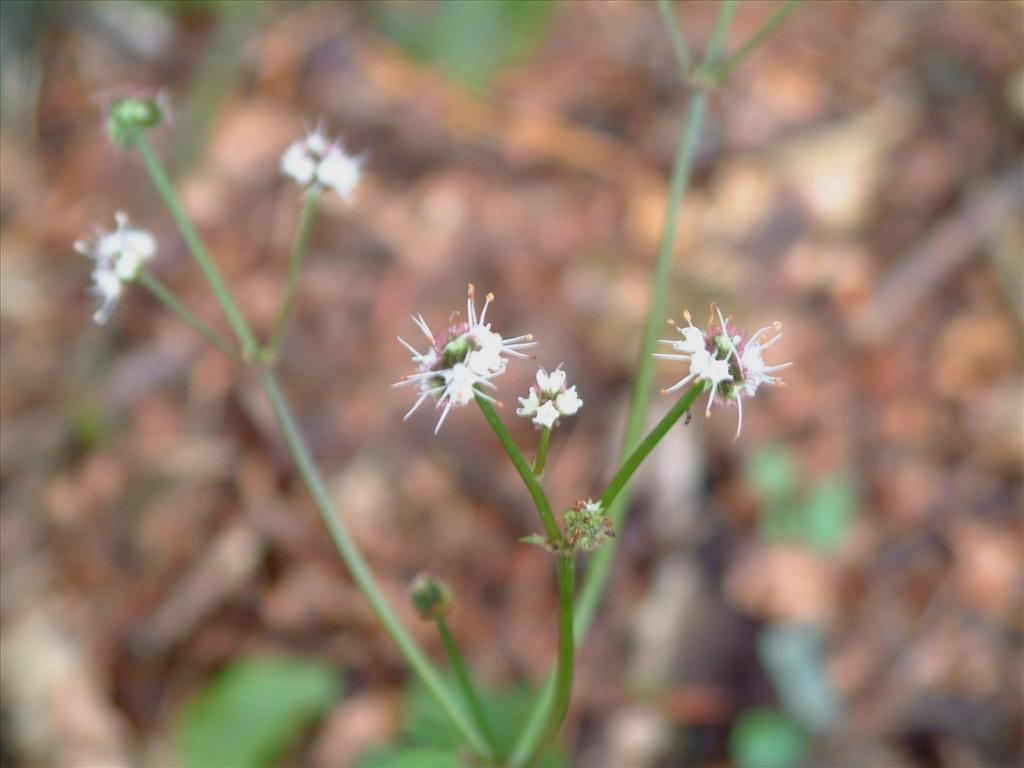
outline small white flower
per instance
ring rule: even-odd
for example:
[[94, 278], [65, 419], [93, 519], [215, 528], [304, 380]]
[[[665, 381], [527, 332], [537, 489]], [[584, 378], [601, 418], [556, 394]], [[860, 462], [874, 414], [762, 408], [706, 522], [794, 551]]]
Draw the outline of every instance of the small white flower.
[[103, 325], [112, 313], [123, 291], [122, 281], [113, 271], [97, 269], [92, 272], [93, 285], [91, 291], [101, 299], [100, 305], [93, 315], [93, 321], [99, 325]]
[[[735, 403], [738, 409], [737, 438], [741, 432], [743, 397], [753, 397], [761, 383], [775, 384], [782, 383], [771, 372], [788, 367], [791, 363], [769, 366], [763, 360], [762, 352], [781, 337], [779, 323], [758, 330], [746, 341], [741, 352], [738, 348], [745, 334], [723, 318], [721, 311], [713, 306], [712, 323], [717, 313], [717, 324], [711, 324], [705, 333], [694, 326], [689, 312], [683, 313], [688, 326], [676, 328], [684, 339], [658, 340], [674, 349], [673, 353], [656, 353], [654, 357], [689, 362], [689, 374], [663, 392], [673, 392], [695, 380], [705, 383], [710, 391], [706, 412], [708, 416], [719, 395], [725, 402]], [[761, 339], [771, 329], [779, 332], [764, 344]]]
[[474, 284], [469, 284], [467, 300], [467, 320], [464, 333], [472, 343], [472, 350], [467, 364], [480, 375], [502, 373], [507, 365], [503, 355], [525, 359], [529, 358], [521, 350], [537, 346], [531, 333], [504, 340], [501, 335], [491, 329], [491, 324], [486, 322], [487, 311], [494, 298], [492, 292], [485, 295], [485, 302], [479, 314], [476, 313], [475, 296], [476, 292]]
[[561, 415], [566, 416], [575, 415], [583, 405], [583, 401], [579, 398], [574, 385], [557, 395], [554, 402]]
[[338, 146], [334, 146], [327, 153], [317, 168], [316, 174], [318, 182], [323, 186], [333, 188], [346, 202], [351, 203], [353, 199], [355, 189], [360, 179], [363, 160], [348, 155]]
[[[780, 370], [791, 366], [791, 362], [770, 366], [766, 365], [762, 357], [763, 351], [773, 345], [778, 339], [782, 337], [781, 324], [777, 323], [770, 326], [764, 327], [755, 332], [745, 344], [740, 359], [745, 373], [744, 384], [745, 394], [750, 397], [755, 395], [758, 387], [763, 383], [776, 384], [780, 382], [779, 378], [768, 374], [774, 371]], [[769, 330], [775, 330], [777, 334], [763, 344], [759, 341]]]
[[550, 429], [560, 416], [571, 416], [577, 413], [583, 404], [576, 391], [576, 386], [565, 388], [566, 374], [561, 365], [550, 373], [540, 366], [536, 375], [537, 386], [530, 388], [527, 398], [519, 398], [522, 407], [517, 410], [517, 416], [532, 417], [534, 423]]
[[445, 333], [435, 335], [420, 315], [411, 318], [431, 345], [422, 353], [401, 337], [397, 339], [409, 350], [417, 370], [392, 386], [397, 387], [416, 383], [420, 395], [403, 419], [408, 419], [428, 397], [434, 396], [437, 408], [443, 409], [435, 428], [437, 434], [452, 407], [468, 405], [478, 397], [496, 403], [494, 397], [481, 391], [482, 387], [497, 389], [491, 379], [503, 374], [506, 366], [504, 355], [527, 357], [518, 350], [536, 345], [530, 334], [505, 340], [486, 323], [486, 311], [494, 296], [489, 293], [481, 313], [477, 317], [475, 305], [475, 288], [470, 284], [467, 305], [468, 320], [459, 322], [456, 312]]
[[134, 281], [145, 263], [156, 255], [156, 241], [148, 231], [131, 227], [126, 212], [119, 211], [115, 214], [116, 230], [108, 232], [99, 230], [91, 240], [81, 239], [74, 244], [75, 250], [93, 259], [96, 263], [92, 273], [92, 292], [101, 298], [101, 304], [93, 316], [94, 323], [102, 324], [108, 319], [123, 291], [123, 284]]
[[538, 409], [532, 422], [547, 429], [551, 429], [561, 414], [553, 401], [545, 401]]
[[333, 188], [345, 201], [351, 203], [360, 178], [364, 158], [347, 155], [338, 141], [329, 142], [319, 127], [302, 138], [291, 144], [282, 155], [280, 163], [281, 172], [314, 192], [322, 188]]
[[550, 373], [547, 373], [543, 368], [539, 368], [536, 377], [537, 384], [540, 391], [549, 397], [556, 397], [564, 388], [566, 380], [566, 374], [560, 366]]
[[531, 387], [527, 398], [518, 398], [522, 407], [516, 410], [517, 415], [524, 417], [529, 417], [533, 416], [541, 405], [539, 398], [535, 389]]

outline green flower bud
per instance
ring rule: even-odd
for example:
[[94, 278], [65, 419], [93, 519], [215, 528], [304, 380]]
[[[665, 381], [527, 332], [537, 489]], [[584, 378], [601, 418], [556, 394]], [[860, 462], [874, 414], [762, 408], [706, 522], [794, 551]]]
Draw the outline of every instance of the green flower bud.
[[147, 129], [161, 125], [166, 113], [157, 98], [143, 98], [126, 95], [122, 95], [115, 98], [109, 106], [106, 127], [109, 138], [117, 146], [126, 147], [131, 145], [133, 129]]
[[413, 603], [420, 616], [425, 619], [433, 619], [444, 615], [447, 611], [451, 601], [451, 591], [445, 583], [421, 573], [413, 581], [411, 588], [411, 594]]

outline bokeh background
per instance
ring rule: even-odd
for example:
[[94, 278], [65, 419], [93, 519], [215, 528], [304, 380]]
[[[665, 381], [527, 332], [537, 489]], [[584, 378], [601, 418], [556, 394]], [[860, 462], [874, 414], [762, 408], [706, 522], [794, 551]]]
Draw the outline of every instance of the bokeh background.
[[[110, 148], [102, 132], [103, 103], [124, 86], [165, 90], [174, 118], [154, 135], [187, 207], [259, 333], [272, 324], [299, 208], [299, 191], [276, 173], [280, 152], [317, 118], [368, 161], [355, 205], [324, 196], [281, 365], [282, 377], [337, 502], [388, 593], [439, 662], [440, 642], [408, 608], [407, 582], [423, 568], [449, 581], [458, 595], [451, 622], [508, 739], [554, 651], [554, 584], [549, 556], [516, 540], [539, 529], [530, 501], [483, 420], [472, 408], [454, 412], [436, 438], [429, 410], [402, 424], [410, 393], [388, 387], [410, 369], [395, 334], [413, 334], [411, 311], [441, 326], [473, 282], [498, 296], [491, 315], [504, 334], [535, 333], [540, 364], [564, 364], [587, 405], [555, 433], [546, 484], [556, 506], [599, 493], [614, 467], [648, 298], [671, 164], [688, 97], [655, 5], [641, 2], [434, 3], [3, 2], [2, 9], [0, 494], [2, 554], [0, 756], [3, 766], [399, 765], [406, 745], [446, 746], [447, 732], [335, 556], [254, 381], [208, 348], [140, 289], [130, 291], [106, 328], [90, 324], [89, 265], [70, 244], [122, 207], [160, 240], [155, 270], [198, 312], [223, 329], [216, 305], [134, 154]], [[673, 252], [671, 315], [717, 301], [748, 329], [781, 319], [786, 332], [772, 359], [795, 361], [786, 383], [748, 403], [744, 436], [733, 445], [734, 411], [674, 428], [639, 476], [608, 593], [579, 660], [574, 702], [553, 762], [583, 766], [1010, 766], [1022, 762], [1024, 549], [1022, 471], [1024, 4], [1010, 2], [807, 2], [713, 96]], [[675, 9], [696, 53], [704, 50], [718, 6], [689, 1]], [[725, 46], [734, 52], [776, 6], [743, 2]], [[499, 381], [506, 404], [525, 392], [535, 369], [523, 362]], [[522, 447], [536, 440], [531, 425], [506, 410]], [[659, 387], [682, 376], [671, 364], [657, 364]], [[656, 396], [652, 419], [671, 404]]]

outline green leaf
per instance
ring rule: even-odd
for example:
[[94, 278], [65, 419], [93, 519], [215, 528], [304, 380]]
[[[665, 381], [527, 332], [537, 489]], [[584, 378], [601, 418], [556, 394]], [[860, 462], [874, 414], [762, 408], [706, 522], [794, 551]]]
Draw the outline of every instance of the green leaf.
[[364, 756], [358, 763], [358, 768], [467, 768], [467, 764], [452, 752], [425, 748], [411, 748], [391, 747], [376, 750]]
[[784, 503], [790, 500], [797, 488], [799, 480], [799, 469], [792, 452], [787, 449], [774, 446], [766, 446], [761, 448], [746, 461], [745, 472], [748, 482], [763, 503], [770, 506]]
[[439, 0], [429, 4], [378, 4], [374, 6], [381, 31], [407, 50], [412, 55], [430, 62], [452, 77], [470, 86], [484, 86], [501, 68], [526, 54], [536, 43], [548, 24], [555, 3], [551, 0]]
[[813, 488], [804, 503], [802, 513], [801, 538], [822, 552], [829, 553], [835, 552], [840, 546], [851, 524], [855, 507], [855, 493], [852, 483], [844, 476], [837, 474], [823, 479]]
[[[389, 748], [390, 752], [409, 750], [411, 745], [443, 753], [454, 753], [462, 743], [459, 733], [445, 716], [439, 711], [433, 698], [420, 684], [414, 683], [407, 694], [406, 707], [406, 720], [403, 730], [403, 738], [400, 743]], [[534, 695], [528, 686], [514, 686], [495, 689], [482, 686], [477, 680], [477, 688], [483, 709], [491, 726], [500, 751], [507, 754], [512, 748], [519, 735], [519, 729], [529, 712]], [[556, 768], [567, 765], [568, 761], [559, 749], [552, 748], [538, 760], [538, 768]], [[453, 679], [449, 678], [451, 689], [457, 690]], [[375, 766], [365, 765], [360, 761], [362, 768], [375, 768]]]
[[759, 655], [786, 709], [808, 730], [818, 733], [828, 730], [839, 717], [841, 705], [828, 677], [825, 660], [824, 643], [819, 631], [810, 625], [792, 623], [775, 626], [761, 633], [757, 643]]
[[262, 656], [245, 658], [229, 663], [197, 694], [184, 705], [176, 721], [175, 738], [181, 758], [193, 768], [259, 768], [270, 765], [279, 757], [325, 712], [337, 695], [338, 687], [332, 668], [324, 664], [306, 659]]
[[729, 749], [731, 760], [740, 768], [797, 768], [807, 755], [809, 744], [806, 737], [795, 724], [779, 711], [768, 708], [746, 710], [738, 718], [730, 734]]
[[536, 534], [529, 534], [531, 535], [524, 536], [519, 539], [520, 542], [541, 547], [546, 549], [550, 548], [546, 537]]

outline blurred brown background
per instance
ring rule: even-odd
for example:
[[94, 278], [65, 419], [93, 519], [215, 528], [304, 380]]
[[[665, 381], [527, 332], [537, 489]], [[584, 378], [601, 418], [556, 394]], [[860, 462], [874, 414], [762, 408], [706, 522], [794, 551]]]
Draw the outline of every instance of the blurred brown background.
[[[674, 149], [688, 97], [655, 5], [637, 2], [463, 3], [2, 3], [1, 523], [2, 765], [178, 765], [195, 761], [195, 739], [239, 739], [213, 715], [189, 717], [219, 672], [241, 658], [312, 658], [331, 676], [331, 694], [264, 760], [283, 765], [386, 765], [388, 750], [423, 738], [407, 669], [338, 561], [255, 385], [138, 288], [129, 291], [106, 328], [90, 324], [89, 264], [70, 244], [122, 207], [159, 238], [157, 272], [198, 313], [223, 327], [216, 305], [134, 154], [110, 148], [102, 132], [103, 101], [123, 86], [166, 89], [174, 116], [154, 137], [200, 230], [259, 333], [270, 331], [298, 213], [300, 192], [277, 174], [279, 153], [318, 117], [368, 159], [355, 206], [324, 196], [280, 371], [338, 504], [388, 593], [438, 661], [440, 642], [409, 610], [405, 585], [422, 568], [449, 580], [457, 596], [452, 627], [514, 732], [526, 682], [538, 682], [554, 657], [554, 588], [549, 556], [516, 540], [539, 528], [526, 493], [475, 410], [454, 411], [437, 438], [429, 408], [402, 424], [410, 393], [389, 388], [410, 366], [394, 335], [413, 335], [409, 312], [442, 326], [471, 282], [498, 295], [491, 316], [503, 334], [535, 333], [540, 364], [563, 363], [587, 405], [555, 433], [546, 484], [556, 506], [599, 493], [613, 469], [639, 344]], [[575, 696], [557, 760], [583, 766], [1009, 766], [1022, 762], [1022, 424], [1024, 4], [1009, 2], [807, 2], [714, 94], [676, 242], [669, 313], [717, 302], [750, 330], [779, 318], [787, 332], [770, 359], [795, 361], [786, 383], [748, 403], [743, 438], [731, 445], [735, 414], [725, 409], [673, 430], [638, 477], [609, 592], [579, 660]], [[524, 449], [536, 440], [530, 424], [511, 413], [535, 369], [521, 362], [499, 381], [507, 419]], [[704, 50], [718, 5], [687, 1], [675, 9], [693, 49]], [[776, 6], [742, 2], [725, 47], [734, 52]], [[659, 387], [682, 376], [670, 363], [657, 364]], [[276, 700], [280, 679], [246, 698]]]

